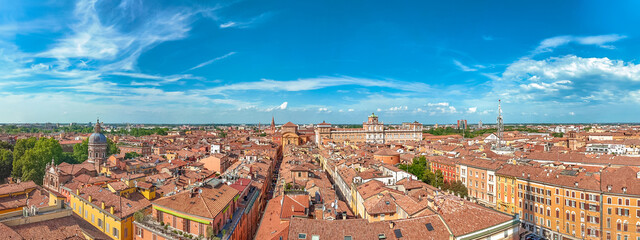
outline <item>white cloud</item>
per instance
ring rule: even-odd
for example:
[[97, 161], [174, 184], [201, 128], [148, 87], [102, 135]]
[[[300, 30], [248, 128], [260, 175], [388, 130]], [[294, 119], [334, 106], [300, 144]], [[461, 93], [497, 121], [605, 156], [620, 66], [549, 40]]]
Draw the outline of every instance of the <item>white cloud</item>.
[[389, 108], [389, 111], [403, 111], [408, 109], [408, 106], [396, 106], [398, 107], [393, 107]]
[[288, 104], [288, 102], [283, 102], [279, 107], [279, 109], [283, 110], [287, 108]]
[[427, 106], [441, 106], [445, 107], [449, 106], [449, 103], [447, 102], [442, 102], [438, 103], [428, 103]]
[[200, 68], [208, 65], [212, 63], [226, 58], [235, 54], [237, 52], [230, 52], [222, 56], [217, 57], [199, 64], [189, 69], [188, 70], [188, 71]]
[[467, 112], [470, 113], [475, 113], [477, 111], [477, 107], [470, 107], [472, 108], [468, 108]]
[[569, 112], [569, 115], [574, 116], [576, 114], [573, 112]]
[[319, 109], [318, 107], [318, 112], [331, 113], [332, 111], [325, 107], [320, 107]]
[[353, 112], [355, 110], [353, 109], [348, 109], [348, 112]]
[[493, 90], [486, 95], [491, 98], [498, 97], [510, 101], [521, 102], [525, 101], [548, 102], [567, 102], [620, 101], [614, 96], [628, 96], [629, 92], [638, 88], [640, 84], [640, 65], [620, 60], [614, 60], [607, 58], [584, 58], [572, 55], [558, 57], [551, 57], [541, 60], [536, 60], [524, 58], [510, 64], [500, 78], [493, 82]]
[[281, 105], [277, 106], [264, 109], [264, 111], [270, 112], [276, 110], [283, 110], [287, 109], [288, 105], [288, 102], [283, 102]]
[[585, 45], [595, 45], [604, 48], [614, 48], [614, 46], [606, 44], [616, 42], [627, 37], [623, 35], [613, 34], [608, 35], [586, 36], [572, 36], [570, 35], [560, 36], [544, 39], [534, 51], [534, 53], [548, 52], [553, 50], [553, 49], [573, 42], [578, 44]]

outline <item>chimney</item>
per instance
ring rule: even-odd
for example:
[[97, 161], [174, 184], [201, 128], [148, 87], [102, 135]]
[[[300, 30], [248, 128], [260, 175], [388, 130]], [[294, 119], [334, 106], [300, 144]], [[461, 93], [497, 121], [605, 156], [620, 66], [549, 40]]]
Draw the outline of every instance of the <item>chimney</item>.
[[110, 212], [113, 216], [114, 212], [114, 208], [112, 205], [110, 208]]
[[626, 195], [627, 189], [626, 187], [625, 187], [622, 188], [623, 193], [625, 193]]
[[608, 185], [607, 188], [608, 191], [610, 192], [612, 188], [612, 186], [610, 185]]
[[104, 209], [105, 209], [105, 204], [103, 200], [101, 203], [101, 208]]
[[575, 187], [578, 187], [579, 183], [578, 185], [578, 182], [576, 182], [574, 183]]
[[393, 229], [395, 224], [393, 221], [389, 221], [389, 225], [390, 229]]
[[89, 195], [88, 197], [88, 201], [91, 202], [92, 202], [93, 198], [92, 200], [92, 196]]

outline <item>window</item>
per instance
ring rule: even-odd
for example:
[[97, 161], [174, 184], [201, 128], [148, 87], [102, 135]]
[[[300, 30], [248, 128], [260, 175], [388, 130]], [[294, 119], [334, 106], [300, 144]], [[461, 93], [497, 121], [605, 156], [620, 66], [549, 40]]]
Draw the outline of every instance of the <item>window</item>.
[[115, 237], [119, 237], [118, 230], [117, 228], [113, 227], [112, 231], [112, 235]]
[[306, 239], [306, 233], [299, 233], [298, 235], [298, 239]]
[[320, 240], [320, 239], [319, 235], [312, 235], [312, 236], [311, 240]]
[[143, 232], [141, 228], [136, 226], [136, 235], [139, 237], [143, 237]]
[[344, 240], [352, 240], [352, 236], [344, 236]]
[[94, 218], [95, 220], [94, 215], [93, 213], [91, 216], [91, 222], [94, 223], [95, 222]]
[[98, 219], [98, 226], [101, 227], [102, 227], [102, 219]]

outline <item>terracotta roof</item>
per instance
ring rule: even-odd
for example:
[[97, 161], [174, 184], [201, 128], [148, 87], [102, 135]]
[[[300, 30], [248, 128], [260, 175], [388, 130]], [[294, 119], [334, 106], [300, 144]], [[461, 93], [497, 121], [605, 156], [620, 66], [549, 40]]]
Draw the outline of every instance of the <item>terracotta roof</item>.
[[9, 184], [4, 184], [0, 185], [0, 195], [11, 194], [11, 193], [22, 192], [28, 189], [33, 189], [37, 187], [37, 185], [32, 181], [29, 181], [25, 182]]
[[238, 193], [237, 190], [225, 184], [221, 184], [215, 187], [205, 186], [192, 190], [195, 192], [184, 191], [172, 196], [163, 197], [153, 202], [153, 205], [156, 205], [192, 215], [212, 219], [228, 205]]
[[513, 217], [485, 207], [472, 203], [451, 195], [441, 195], [435, 199], [435, 203], [438, 208], [437, 212], [444, 220], [455, 236], [460, 236], [503, 223], [509, 221], [513, 220]]
[[398, 152], [388, 148], [383, 148], [379, 150], [375, 152], [374, 151], [374, 155], [387, 156], [399, 156], [400, 154]]
[[344, 239], [345, 236], [350, 236], [354, 239], [378, 239], [379, 234], [384, 234], [387, 239], [393, 239], [393, 231], [389, 228], [389, 224], [385, 222], [371, 222], [371, 223], [364, 219], [331, 220], [292, 218], [289, 225], [289, 239], [298, 239], [299, 234], [306, 234], [306, 239], [311, 239], [311, 236], [318, 235], [322, 239]]
[[297, 125], [291, 122], [287, 122], [287, 123], [282, 126], [284, 127], [296, 127]]
[[284, 219], [290, 218], [292, 216], [305, 216], [309, 213], [305, 212], [308, 211], [310, 204], [309, 200], [309, 196], [305, 194], [297, 195], [290, 195], [284, 194], [282, 197], [282, 206], [281, 210], [280, 217]]
[[[73, 215], [54, 219], [50, 221], [44, 221], [20, 225], [11, 227], [15, 232], [25, 239], [86, 239], [84, 234], [89, 235], [91, 239], [111, 239], [111, 238], [78, 216], [74, 214]], [[2, 230], [4, 238], [6, 232]], [[15, 238], [7, 238], [11, 240]]]
[[396, 208], [395, 199], [389, 194], [384, 194], [380, 193], [375, 197], [367, 198], [363, 203], [367, 213], [372, 214], [377, 214], [396, 213]]
[[109, 211], [110, 206], [114, 208], [114, 215], [121, 217], [125, 217], [130, 215], [139, 210], [145, 209], [152, 204], [141, 194], [136, 192], [130, 194], [129, 198], [121, 197], [117, 195], [106, 189], [96, 186], [90, 186], [88, 187], [79, 189], [80, 196], [87, 201], [90, 195], [92, 198], [92, 203], [98, 207], [101, 207], [101, 203], [104, 202], [105, 204], [105, 211]]
[[274, 198], [269, 200], [267, 204], [262, 218], [259, 225], [259, 228], [256, 234], [255, 239], [278, 239], [279, 235], [283, 237], [283, 239], [287, 239], [287, 235], [289, 230], [289, 219], [280, 219], [281, 206], [279, 198]]

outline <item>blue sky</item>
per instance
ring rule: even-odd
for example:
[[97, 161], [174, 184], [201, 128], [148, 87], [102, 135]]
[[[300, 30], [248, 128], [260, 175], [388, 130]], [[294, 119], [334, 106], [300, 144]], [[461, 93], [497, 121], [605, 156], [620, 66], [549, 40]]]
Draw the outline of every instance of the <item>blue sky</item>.
[[495, 124], [498, 99], [502, 99], [505, 122], [639, 122], [640, 85], [639, 44], [640, 3], [636, 1], [406, 1], [399, 2], [377, 1], [152, 1], [131, 0], [22, 1], [0, 0], [0, 90], [1, 122], [88, 122], [98, 117], [106, 122], [169, 123], [268, 123], [273, 115], [277, 122], [317, 123], [324, 121], [335, 123], [360, 123], [373, 111], [386, 123], [417, 121], [424, 123], [452, 123], [458, 119]]

